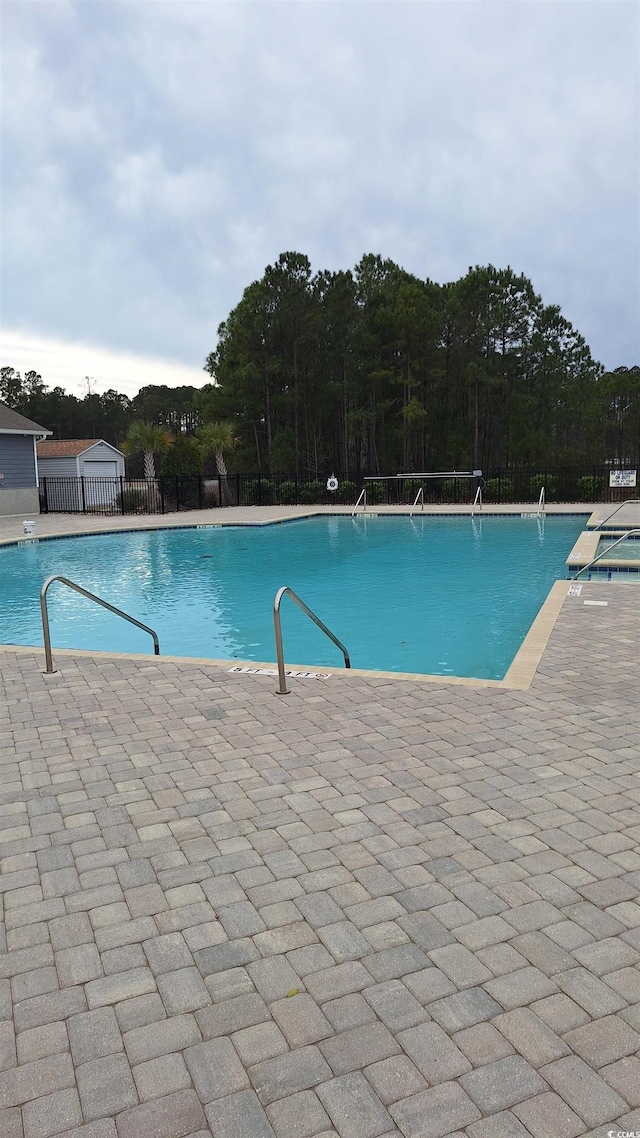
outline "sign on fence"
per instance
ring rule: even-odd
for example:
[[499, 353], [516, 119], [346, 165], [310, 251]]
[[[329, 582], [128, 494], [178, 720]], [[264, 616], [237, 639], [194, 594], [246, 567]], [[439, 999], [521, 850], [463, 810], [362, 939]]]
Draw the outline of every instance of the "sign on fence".
[[636, 470], [620, 470], [611, 470], [609, 473], [609, 484], [610, 488], [636, 488]]

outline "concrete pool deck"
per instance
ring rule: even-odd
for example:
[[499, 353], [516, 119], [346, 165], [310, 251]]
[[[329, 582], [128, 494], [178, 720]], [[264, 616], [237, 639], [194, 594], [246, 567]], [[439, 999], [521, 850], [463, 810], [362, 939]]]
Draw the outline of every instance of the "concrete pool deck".
[[3, 1138], [317, 1138], [462, 1138], [603, 1138], [611, 1130], [640, 1131], [640, 596], [630, 583], [591, 582], [561, 598], [539, 662], [525, 690], [337, 673], [324, 680], [292, 678], [290, 696], [278, 698], [274, 676], [229, 671], [228, 664], [56, 652], [57, 673], [44, 677], [42, 649], [0, 648], [0, 1133]]

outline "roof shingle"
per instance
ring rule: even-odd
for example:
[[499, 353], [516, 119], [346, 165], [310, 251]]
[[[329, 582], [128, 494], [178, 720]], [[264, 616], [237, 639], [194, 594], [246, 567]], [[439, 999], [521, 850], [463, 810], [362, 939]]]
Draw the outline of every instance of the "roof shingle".
[[66, 457], [75, 457], [82, 453], [92, 446], [103, 441], [99, 439], [89, 439], [79, 440], [48, 440], [37, 444], [37, 454], [39, 458]]
[[53, 432], [20, 414], [0, 401], [0, 431], [5, 433], [26, 434], [51, 434]]

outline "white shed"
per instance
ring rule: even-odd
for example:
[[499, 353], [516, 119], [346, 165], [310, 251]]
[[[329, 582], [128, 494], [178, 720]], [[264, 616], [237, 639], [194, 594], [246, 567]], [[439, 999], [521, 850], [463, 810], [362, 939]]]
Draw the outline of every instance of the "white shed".
[[86, 439], [82, 440], [53, 440], [37, 444], [38, 473], [40, 480], [46, 479], [47, 498], [51, 509], [73, 510], [100, 507], [113, 501], [120, 489], [120, 480], [125, 474], [125, 458], [122, 452], [104, 440]]

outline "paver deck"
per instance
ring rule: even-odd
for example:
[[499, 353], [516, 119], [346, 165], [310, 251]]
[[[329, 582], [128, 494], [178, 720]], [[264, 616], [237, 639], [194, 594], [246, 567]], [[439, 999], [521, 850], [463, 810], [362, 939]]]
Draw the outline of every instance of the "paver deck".
[[0, 648], [0, 1135], [4, 1138], [263, 1138], [392, 1138], [519, 1138], [562, 1138], [640, 1130], [640, 774], [639, 592], [633, 584], [591, 583], [565, 600], [532, 684], [522, 691], [344, 675], [292, 680], [292, 695], [279, 699], [274, 678], [189, 662], [58, 655], [56, 675], [44, 676], [41, 650]]

